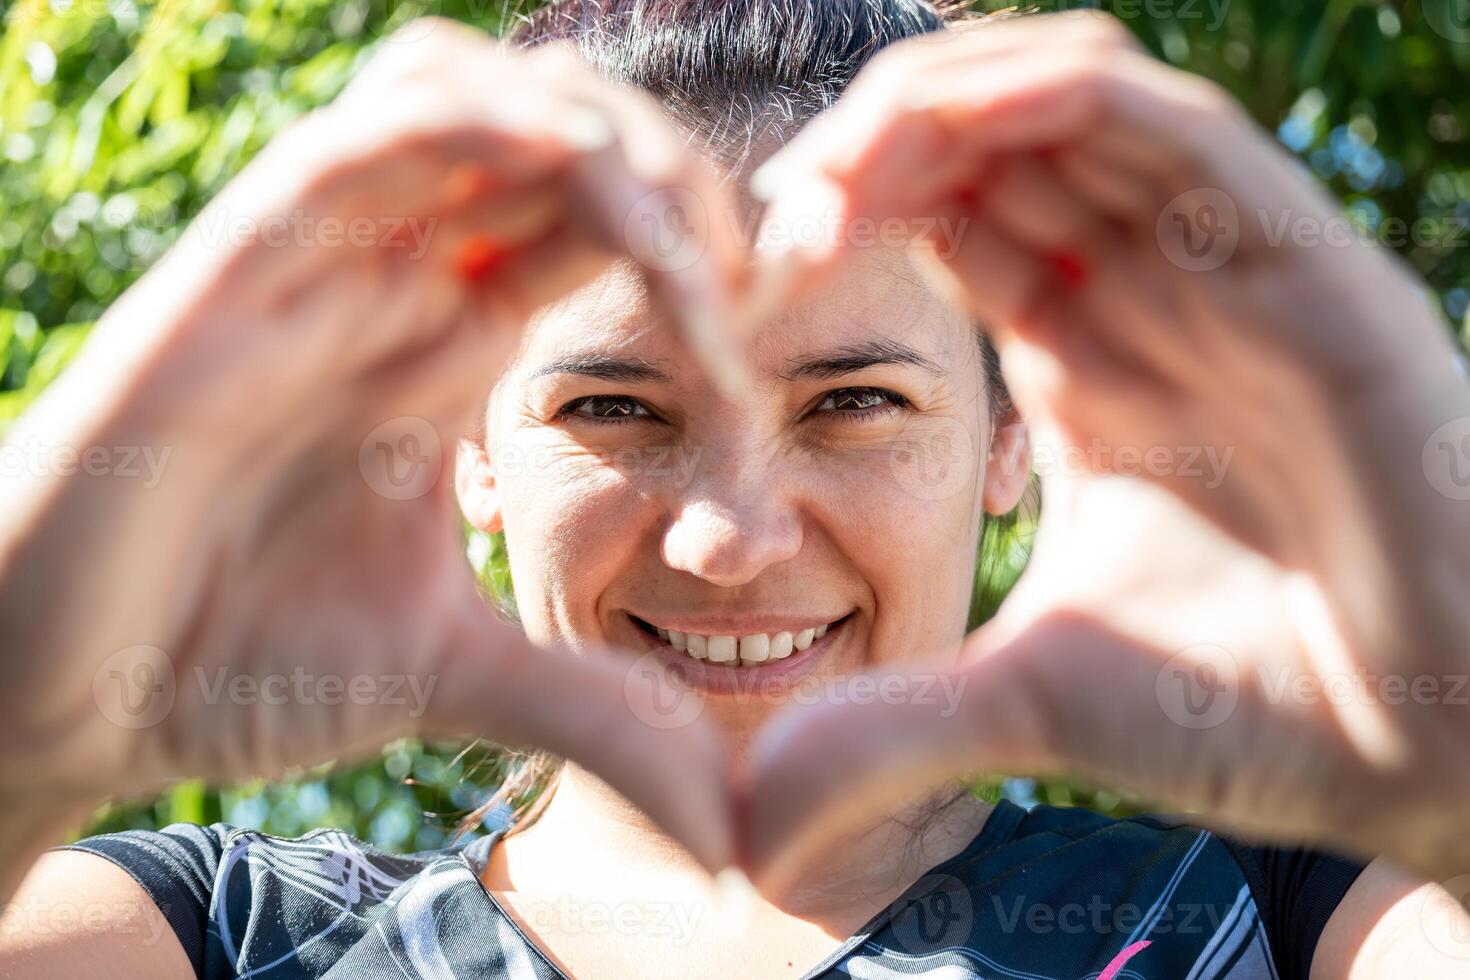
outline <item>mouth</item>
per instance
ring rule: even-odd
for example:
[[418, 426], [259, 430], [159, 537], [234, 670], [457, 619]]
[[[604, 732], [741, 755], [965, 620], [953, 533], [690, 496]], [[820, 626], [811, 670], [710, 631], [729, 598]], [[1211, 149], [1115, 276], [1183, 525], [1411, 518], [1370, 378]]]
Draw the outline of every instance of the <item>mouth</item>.
[[[684, 683], [714, 693], [778, 693], [810, 673], [844, 637], [855, 610], [830, 620], [793, 621], [765, 624], [749, 624], [742, 630], [723, 623], [728, 632], [695, 630], [696, 623], [657, 623], [629, 613], [624, 614], [646, 643]], [[767, 625], [767, 631], [755, 631], [754, 625]]]

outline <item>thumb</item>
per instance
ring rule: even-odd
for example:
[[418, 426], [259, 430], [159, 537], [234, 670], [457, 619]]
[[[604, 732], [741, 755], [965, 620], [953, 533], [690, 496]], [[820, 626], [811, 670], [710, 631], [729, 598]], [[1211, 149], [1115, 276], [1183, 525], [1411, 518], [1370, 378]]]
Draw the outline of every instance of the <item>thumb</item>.
[[701, 693], [675, 685], [657, 665], [626, 651], [592, 649], [581, 653], [535, 646], [516, 625], [500, 619], [478, 602], [477, 608], [466, 611], [442, 654], [437, 688], [417, 726], [425, 734], [443, 736], [480, 735], [511, 746], [535, 746], [578, 763], [613, 787], [652, 818], [712, 873], [734, 863], [728, 756], [716, 726], [703, 716], [704, 699]]
[[[1017, 630], [994, 623], [967, 638], [961, 657], [899, 672], [841, 678], [822, 700], [787, 709], [762, 730], [753, 749], [748, 785], [749, 827], [744, 856], [751, 877], [762, 890], [778, 892], [840, 842], [866, 830], [919, 801], [946, 781], [990, 771], [1036, 775], [1097, 772], [1104, 757], [1138, 758], [1162, 741], [1138, 718], [1159, 712], [1151, 668], [1124, 640], [1087, 616], [1052, 613]], [[843, 692], [878, 692], [860, 700]], [[1133, 710], [1128, 704], [1139, 697], [1147, 699]]]

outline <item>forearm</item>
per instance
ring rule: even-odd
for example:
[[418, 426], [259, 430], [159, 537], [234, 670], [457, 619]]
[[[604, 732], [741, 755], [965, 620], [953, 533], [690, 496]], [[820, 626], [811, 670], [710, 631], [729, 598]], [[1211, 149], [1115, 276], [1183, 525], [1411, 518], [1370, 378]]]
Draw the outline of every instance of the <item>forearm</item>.
[[[197, 533], [203, 490], [175, 478], [175, 471], [198, 464], [180, 445], [180, 429], [149, 428], [140, 409], [157, 416], [160, 408], [128, 396], [135, 382], [120, 376], [119, 349], [126, 346], [126, 323], [104, 332], [7, 435], [7, 472], [0, 486], [0, 770], [0, 796], [15, 803], [4, 810], [7, 819], [31, 800], [72, 799], [81, 813], [103, 797], [145, 789], [152, 784], [126, 750], [126, 732], [108, 723], [104, 670], [114, 654], [142, 644], [164, 646], [177, 621], [178, 595], [188, 591], [187, 561], [203, 549]], [[37, 835], [20, 831], [17, 840]]]

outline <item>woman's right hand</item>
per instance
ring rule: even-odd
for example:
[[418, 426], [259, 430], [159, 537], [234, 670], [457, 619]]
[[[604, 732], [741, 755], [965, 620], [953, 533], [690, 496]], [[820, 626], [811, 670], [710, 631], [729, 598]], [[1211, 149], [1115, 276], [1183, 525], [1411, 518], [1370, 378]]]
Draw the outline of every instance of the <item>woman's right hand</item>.
[[[651, 689], [611, 658], [538, 650], [486, 606], [466, 560], [443, 450], [474, 423], [529, 314], [630, 252], [646, 266], [651, 292], [705, 363], [719, 366], [722, 335], [742, 265], [713, 182], [647, 98], [597, 78], [566, 49], [516, 52], [450, 22], [427, 20], [396, 34], [337, 101], [283, 132], [202, 214], [166, 258], [108, 311], [77, 361], [9, 435], [36, 465], [5, 485], [0, 540], [0, 803], [34, 797], [70, 803], [75, 814], [106, 796], [146, 791], [175, 776], [236, 779], [368, 750], [399, 734], [478, 734], [570, 755], [611, 781], [714, 868], [730, 858], [723, 773], [711, 770], [715, 735], [700, 723], [660, 727]], [[670, 250], [650, 236], [681, 220]], [[58, 829], [33, 827], [32, 850]]]

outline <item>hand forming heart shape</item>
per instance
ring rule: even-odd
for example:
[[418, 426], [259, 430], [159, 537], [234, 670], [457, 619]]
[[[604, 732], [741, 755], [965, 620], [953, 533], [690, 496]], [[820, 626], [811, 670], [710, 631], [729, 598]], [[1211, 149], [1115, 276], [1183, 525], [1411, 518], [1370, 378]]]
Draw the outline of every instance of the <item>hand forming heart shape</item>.
[[[1065, 30], [1031, 19], [882, 52], [844, 100], [767, 163], [754, 184], [774, 200], [766, 221], [794, 221], [817, 200], [834, 201], [846, 220], [935, 213], [970, 219], [960, 246], [933, 266], [993, 329], [1012, 393], [1034, 434], [1045, 512], [1028, 570], [996, 619], [969, 638], [957, 664], [937, 665], [967, 691], [960, 711], [909, 702], [791, 712], [763, 735], [755, 763], [751, 861], [773, 879], [841, 828], [947, 774], [988, 769], [1065, 772], [1124, 788], [1263, 836], [1325, 842], [1392, 857], [1434, 876], [1470, 866], [1470, 854], [1454, 830], [1470, 813], [1470, 786], [1457, 765], [1470, 731], [1448, 694], [1466, 670], [1467, 614], [1451, 596], [1466, 579], [1467, 555], [1447, 548], [1447, 528], [1469, 541], [1470, 512], [1445, 490], [1431, 436], [1470, 407], [1451, 345], [1402, 268], [1374, 249], [1272, 242], [1282, 217], [1330, 226], [1337, 209], [1220, 91], [1146, 57], [1113, 20], [1082, 18]], [[843, 261], [842, 250], [794, 250], [766, 279], [811, 289]], [[1190, 464], [1209, 449], [1221, 471]]]
[[[1071, 773], [1127, 787], [1261, 834], [1298, 836], [1387, 853], [1433, 873], [1470, 863], [1462, 836], [1470, 790], [1457, 761], [1470, 732], [1450, 703], [1390, 702], [1379, 682], [1463, 675], [1470, 624], [1455, 599], [1469, 559], [1443, 543], [1470, 539], [1470, 515], [1424, 471], [1421, 451], [1441, 425], [1470, 411], [1449, 345], [1406, 274], [1371, 249], [1275, 245], [1266, 231], [1280, 215], [1329, 224], [1336, 209], [1216, 90], [1150, 60], [1106, 19], [1030, 19], [886, 49], [832, 108], [764, 166], [753, 186], [771, 200], [766, 226], [829, 206], [849, 221], [934, 214], [964, 221], [965, 234], [931, 262], [933, 275], [991, 327], [1013, 395], [1032, 427], [1046, 510], [1030, 570], [999, 616], [933, 669], [965, 692], [953, 711], [921, 698], [790, 709], [762, 733], [749, 771], [729, 775], [710, 725], [652, 726], [616, 658], [538, 651], [486, 610], [463, 563], [445, 480], [405, 495], [368, 480], [377, 444], [459, 430], [482, 409], [488, 376], [511, 355], [515, 324], [631, 250], [695, 354], [739, 396], [725, 322], [749, 322], [817, 287], [851, 259], [852, 248], [765, 250], [753, 281], [731, 229], [706, 219], [690, 261], [649, 253], [639, 229], [660, 226], [673, 187], [725, 214], [725, 198], [645, 99], [611, 88], [561, 50], [515, 56], [445, 24], [430, 44], [390, 45], [338, 102], [275, 142], [216, 203], [176, 251], [110, 312], [78, 364], [18, 430], [48, 443], [179, 446], [166, 480], [150, 490], [39, 476], [16, 489], [0, 612], [7, 647], [35, 654], [3, 661], [6, 736], [47, 747], [44, 787], [78, 805], [184, 773], [227, 778], [365, 749], [400, 731], [484, 733], [575, 757], [629, 795], [713, 869], [741, 854], [759, 882], [774, 887], [854, 825], [941, 778], [982, 768]], [[211, 703], [185, 682], [147, 725], [108, 711], [105, 677], [149, 664], [178, 681], [218, 670], [287, 674], [305, 661], [319, 672], [433, 677], [438, 687], [421, 717], [381, 704], [304, 711]], [[367, 215], [436, 229], [413, 257], [394, 239], [330, 249], [272, 245], [264, 230], [294, 210], [346, 220]], [[244, 213], [261, 232], [237, 247], [208, 248], [209, 218]], [[1281, 695], [1370, 675], [1376, 696]], [[1190, 448], [1229, 462], [1208, 478], [1177, 461]], [[385, 418], [426, 419], [426, 431], [367, 435]], [[468, 76], [497, 91], [493, 106], [457, 84]], [[3, 785], [36, 787], [31, 758]], [[26, 614], [39, 594], [54, 611], [44, 622]], [[1204, 667], [1216, 680], [1193, 702]]]

